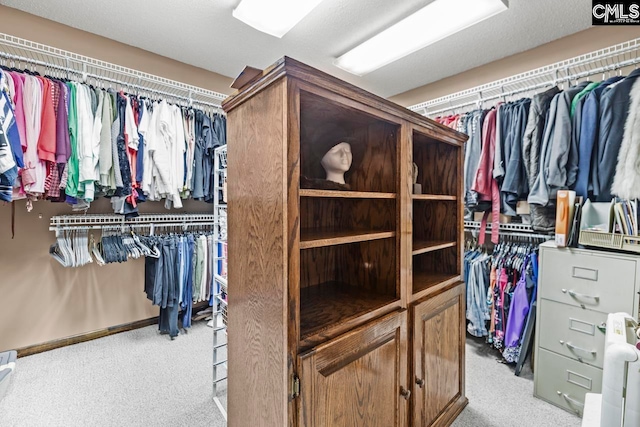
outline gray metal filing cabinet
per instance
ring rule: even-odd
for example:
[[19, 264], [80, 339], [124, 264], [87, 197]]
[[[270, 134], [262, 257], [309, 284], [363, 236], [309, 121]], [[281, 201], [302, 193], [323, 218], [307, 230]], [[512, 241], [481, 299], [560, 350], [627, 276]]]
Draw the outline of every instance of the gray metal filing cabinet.
[[540, 245], [540, 262], [535, 349], [534, 395], [564, 409], [582, 416], [586, 392], [601, 393], [604, 352], [605, 328], [608, 313], [627, 312], [638, 318], [638, 295], [640, 276], [640, 256], [583, 249], [559, 248], [551, 241]]

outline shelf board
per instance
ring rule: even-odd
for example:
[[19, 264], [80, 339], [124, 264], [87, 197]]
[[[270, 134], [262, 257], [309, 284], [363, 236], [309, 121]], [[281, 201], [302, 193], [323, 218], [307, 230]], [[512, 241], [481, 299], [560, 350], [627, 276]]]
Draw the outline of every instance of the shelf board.
[[306, 249], [343, 244], [368, 241], [382, 239], [390, 238], [396, 235], [395, 231], [361, 230], [331, 230], [309, 229], [301, 229], [300, 249]]
[[337, 325], [359, 317], [393, 302], [397, 299], [392, 295], [376, 294], [375, 292], [339, 282], [326, 282], [321, 284], [300, 289], [300, 331], [302, 340], [308, 337], [322, 332]]
[[413, 249], [412, 254], [417, 255], [429, 252], [448, 248], [456, 246], [457, 242], [455, 241], [447, 241], [425, 240], [417, 240], [413, 242]]
[[418, 272], [414, 271], [413, 274], [413, 292], [414, 294], [432, 287], [442, 283], [459, 277], [459, 274], [438, 273], [434, 273], [419, 271]]
[[396, 193], [368, 192], [344, 191], [308, 189], [300, 189], [299, 193], [300, 197], [312, 197], [335, 198], [360, 198], [383, 199], [396, 199]]
[[455, 201], [457, 200], [457, 196], [444, 195], [422, 194], [415, 194], [411, 196], [413, 200], [437, 201]]

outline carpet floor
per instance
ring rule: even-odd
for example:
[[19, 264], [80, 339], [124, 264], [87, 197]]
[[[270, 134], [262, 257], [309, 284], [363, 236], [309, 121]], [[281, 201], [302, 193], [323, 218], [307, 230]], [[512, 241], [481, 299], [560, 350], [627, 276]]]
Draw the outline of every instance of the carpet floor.
[[[174, 341], [157, 334], [157, 327], [153, 326], [112, 336], [19, 359], [8, 395], [0, 402], [0, 426], [5, 427], [152, 426], [224, 427], [226, 422], [212, 399], [212, 329], [201, 322], [195, 324], [188, 334], [182, 334]], [[525, 369], [521, 377], [513, 376], [513, 368], [498, 362], [498, 355], [480, 340], [467, 339], [467, 393], [470, 403], [452, 427], [579, 427], [581, 419], [533, 397], [532, 371]], [[220, 393], [221, 401], [226, 405], [226, 382], [221, 382]]]
[[451, 426], [454, 427], [580, 427], [582, 419], [533, 396], [533, 374], [528, 359], [519, 377], [514, 375], [514, 367], [499, 362], [501, 355], [486, 344], [484, 339], [475, 339], [468, 336], [466, 342], [466, 393], [470, 403]]

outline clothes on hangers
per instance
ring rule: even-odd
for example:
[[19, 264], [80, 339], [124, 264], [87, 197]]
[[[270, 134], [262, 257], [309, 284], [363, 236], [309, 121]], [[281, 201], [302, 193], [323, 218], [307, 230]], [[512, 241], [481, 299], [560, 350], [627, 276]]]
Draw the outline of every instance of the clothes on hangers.
[[210, 254], [214, 253], [214, 240], [210, 234], [198, 234], [189, 233], [181, 235], [173, 235], [141, 237], [142, 241], [149, 246], [158, 247], [160, 255], [156, 258], [150, 257], [145, 258], [145, 279], [144, 290], [149, 300], [160, 307], [159, 329], [161, 333], [168, 333], [173, 340], [178, 334], [179, 310], [183, 310], [182, 324], [185, 329], [191, 326], [191, 315], [194, 303], [209, 300], [214, 292], [214, 265]]
[[66, 201], [77, 210], [86, 209], [92, 201], [101, 196], [111, 197], [116, 212], [129, 216], [137, 216], [137, 202], [163, 200], [167, 208], [182, 208], [182, 199], [191, 197], [211, 203], [217, 192], [213, 187], [213, 171], [214, 149], [226, 143], [226, 118], [221, 114], [210, 114], [198, 109], [181, 107], [162, 100], [155, 101], [110, 89], [106, 90], [78, 82], [61, 80], [12, 70], [0, 69], [0, 104], [3, 129], [3, 150], [12, 154], [12, 161], [0, 166], [0, 192], [4, 201], [26, 199], [28, 209], [35, 200]]
[[467, 328], [468, 333], [477, 337], [486, 337], [488, 343], [502, 352], [504, 359], [509, 363], [515, 363], [519, 356], [524, 328], [528, 313], [535, 298], [535, 289], [537, 285], [537, 246], [527, 243], [501, 242], [495, 247], [492, 255], [488, 254], [485, 249], [476, 248], [467, 250], [464, 255], [464, 274], [467, 290], [467, 304], [466, 317], [468, 321]]
[[[577, 195], [596, 201], [610, 201], [613, 194], [623, 198], [638, 197], [640, 191], [630, 191], [638, 187], [634, 163], [640, 161], [635, 154], [634, 131], [635, 127], [629, 113], [635, 114], [639, 109], [631, 107], [637, 104], [631, 94], [640, 74], [640, 69], [625, 77], [618, 76], [598, 81], [585, 81], [562, 90], [554, 87], [528, 98], [512, 102], [498, 103], [494, 108], [435, 118], [440, 123], [466, 133], [470, 136], [465, 147], [464, 186], [465, 218], [471, 219], [473, 212], [491, 212], [494, 223], [497, 211], [508, 216], [515, 216], [518, 201], [529, 201], [532, 228], [537, 231], [549, 232], [555, 230], [555, 206], [558, 190], [570, 189], [576, 191]], [[491, 170], [499, 188], [500, 200], [495, 202], [487, 176]], [[493, 152], [493, 166], [488, 164]]]

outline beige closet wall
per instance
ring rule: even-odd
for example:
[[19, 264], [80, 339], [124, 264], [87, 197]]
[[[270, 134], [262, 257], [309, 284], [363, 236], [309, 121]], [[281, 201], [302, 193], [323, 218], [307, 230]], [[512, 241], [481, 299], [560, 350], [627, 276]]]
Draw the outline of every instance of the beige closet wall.
[[[24, 201], [15, 201], [15, 239], [11, 238], [11, 206], [0, 202], [0, 351], [20, 348], [158, 316], [158, 307], [153, 307], [146, 298], [143, 289], [144, 260], [137, 260], [101, 267], [91, 265], [80, 268], [63, 268], [47, 254], [49, 247], [54, 241], [54, 234], [48, 231], [49, 218], [53, 215], [71, 214], [67, 204], [54, 204], [47, 201], [36, 202], [32, 212], [27, 212]], [[229, 93], [232, 79], [142, 50], [0, 5], [0, 32], [6, 33], [147, 72], [224, 93]], [[211, 212], [212, 206], [203, 202], [187, 201], [184, 212]], [[102, 199], [92, 204], [89, 213], [109, 213], [109, 200]], [[140, 212], [165, 212], [161, 202], [140, 204]]]
[[442, 96], [520, 73], [623, 42], [640, 37], [640, 27], [634, 26], [599, 26], [568, 36], [527, 51], [476, 68], [397, 95], [390, 98], [390, 100], [404, 106], [409, 106]]

